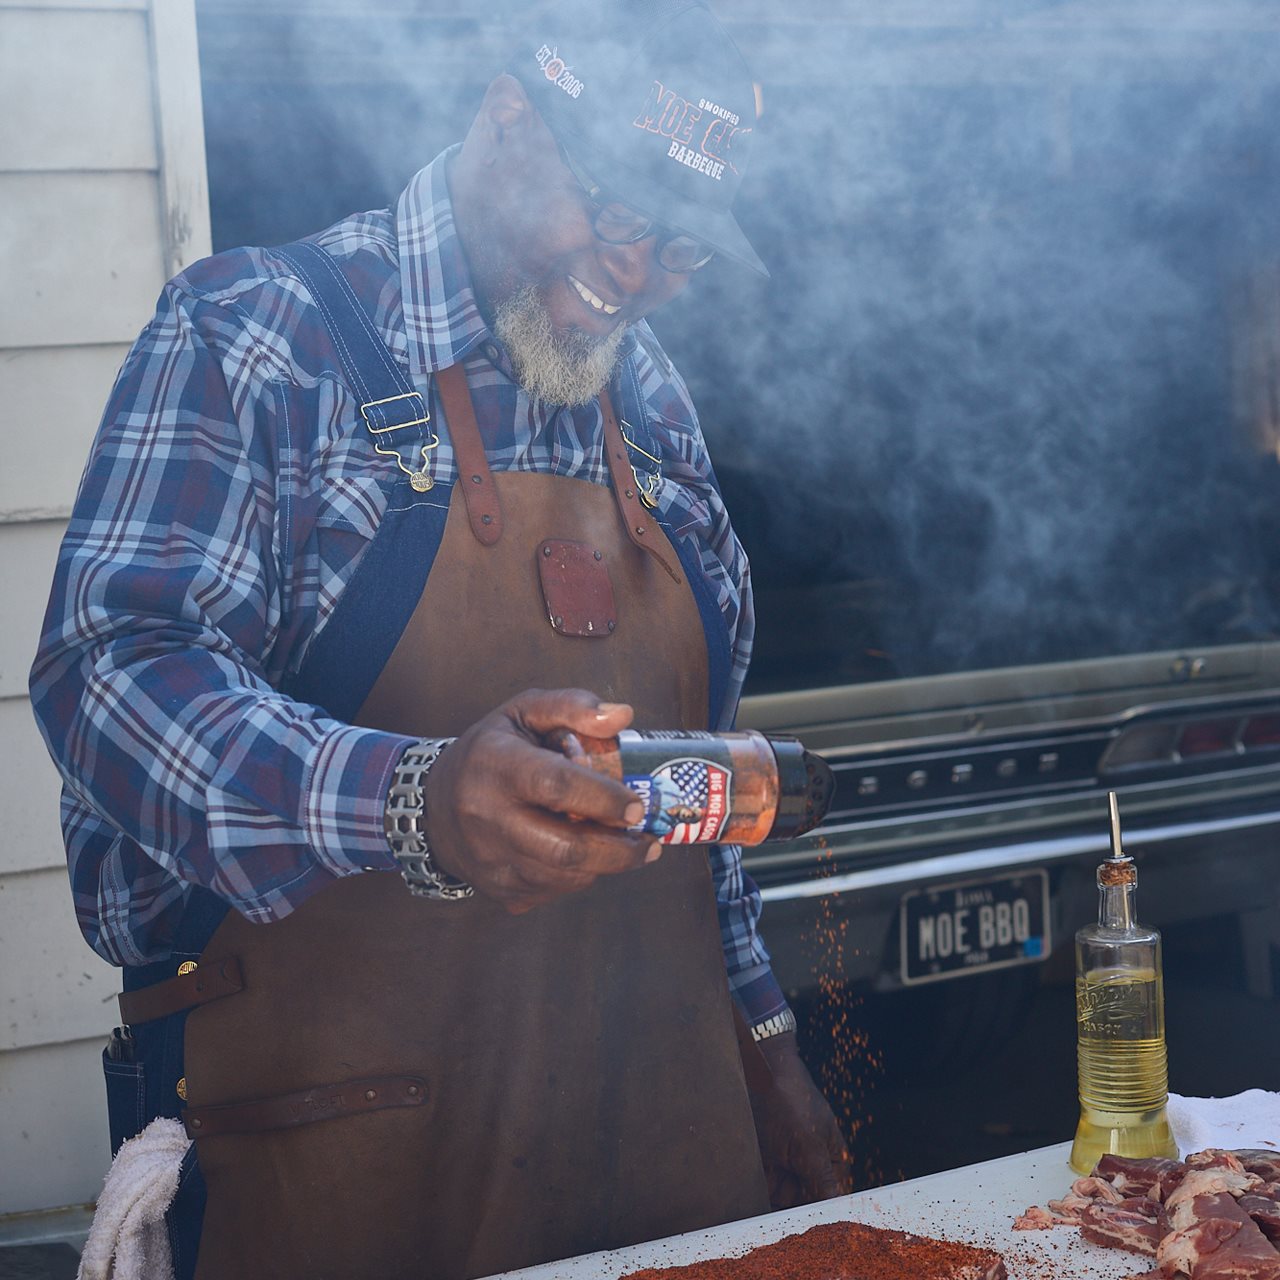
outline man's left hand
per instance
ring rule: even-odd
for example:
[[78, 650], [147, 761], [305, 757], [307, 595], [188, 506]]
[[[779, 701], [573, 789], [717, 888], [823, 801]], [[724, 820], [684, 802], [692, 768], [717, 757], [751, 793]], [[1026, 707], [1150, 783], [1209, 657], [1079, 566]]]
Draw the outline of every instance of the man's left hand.
[[833, 1113], [800, 1058], [794, 1033], [785, 1033], [759, 1041], [759, 1046], [773, 1074], [773, 1084], [767, 1092], [750, 1096], [772, 1207], [779, 1210], [852, 1192], [853, 1188], [849, 1153]]

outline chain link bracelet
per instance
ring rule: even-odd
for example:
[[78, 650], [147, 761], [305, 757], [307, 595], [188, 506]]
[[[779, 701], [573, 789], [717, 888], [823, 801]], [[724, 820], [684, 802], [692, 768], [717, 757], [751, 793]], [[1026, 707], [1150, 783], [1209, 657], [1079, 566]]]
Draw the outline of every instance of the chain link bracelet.
[[797, 1030], [797, 1020], [791, 1009], [787, 1008], [760, 1023], [751, 1026], [751, 1033], [754, 1040], [759, 1042], [777, 1035], [789, 1033]]
[[384, 823], [388, 843], [410, 891], [416, 895], [434, 899], [459, 900], [471, 897], [474, 891], [471, 885], [448, 874], [436, 866], [432, 858], [426, 834], [425, 787], [428, 773], [439, 756], [454, 738], [423, 739], [407, 748], [395, 768], [385, 804]]

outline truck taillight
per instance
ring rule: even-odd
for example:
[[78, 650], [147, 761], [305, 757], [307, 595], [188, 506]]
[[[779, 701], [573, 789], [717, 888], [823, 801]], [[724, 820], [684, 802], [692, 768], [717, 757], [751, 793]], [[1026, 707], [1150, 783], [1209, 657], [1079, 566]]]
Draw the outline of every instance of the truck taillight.
[[1258, 714], [1249, 719], [1241, 736], [1241, 743], [1246, 750], [1264, 747], [1280, 746], [1280, 714]]
[[1177, 751], [1183, 759], [1195, 756], [1236, 753], [1241, 723], [1239, 716], [1226, 719], [1215, 719], [1191, 722], [1183, 726], [1178, 738]]

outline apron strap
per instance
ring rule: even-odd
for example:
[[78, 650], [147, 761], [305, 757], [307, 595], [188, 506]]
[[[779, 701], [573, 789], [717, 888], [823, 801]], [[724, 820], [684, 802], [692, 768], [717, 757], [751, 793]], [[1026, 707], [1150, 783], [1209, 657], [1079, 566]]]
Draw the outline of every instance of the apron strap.
[[219, 961], [198, 965], [193, 962], [176, 976], [135, 990], [123, 992], [118, 998], [122, 1022], [127, 1025], [135, 1026], [189, 1010], [243, 990], [244, 982], [238, 959], [230, 955]]
[[[481, 545], [492, 546], [501, 538], [503, 525], [500, 501], [488, 464], [464, 370], [460, 363], [437, 371], [437, 382], [449, 425], [451, 442], [458, 470], [458, 479], [472, 532]], [[655, 523], [639, 497], [638, 486], [607, 387], [600, 392], [599, 401], [603, 419], [604, 450], [619, 515], [630, 540], [642, 550], [653, 556], [677, 585], [683, 580], [655, 539]]]
[[188, 1137], [192, 1139], [234, 1134], [256, 1134], [391, 1108], [422, 1107], [430, 1096], [427, 1081], [419, 1076], [379, 1076], [345, 1080], [331, 1084], [314, 1086], [287, 1094], [241, 1102], [185, 1108], [182, 1117]]
[[464, 369], [460, 363], [436, 371], [437, 382], [450, 430], [450, 437], [458, 472], [458, 479], [473, 534], [482, 545], [492, 546], [500, 539], [503, 527], [501, 505], [480, 435]]

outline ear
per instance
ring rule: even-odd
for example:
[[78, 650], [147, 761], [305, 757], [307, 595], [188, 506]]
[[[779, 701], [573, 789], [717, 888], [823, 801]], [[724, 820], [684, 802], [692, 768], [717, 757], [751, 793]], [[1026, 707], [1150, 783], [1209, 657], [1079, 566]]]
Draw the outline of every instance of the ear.
[[507, 135], [528, 129], [537, 118], [537, 114], [520, 81], [510, 74], [502, 74], [492, 81], [487, 90], [477, 116], [477, 124], [482, 126], [491, 144], [501, 145]]

